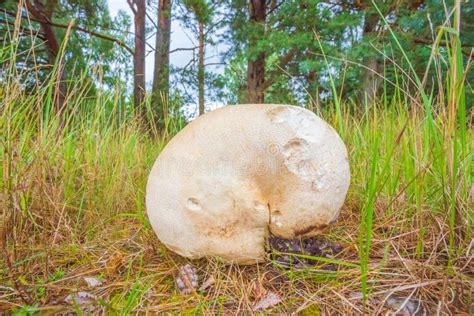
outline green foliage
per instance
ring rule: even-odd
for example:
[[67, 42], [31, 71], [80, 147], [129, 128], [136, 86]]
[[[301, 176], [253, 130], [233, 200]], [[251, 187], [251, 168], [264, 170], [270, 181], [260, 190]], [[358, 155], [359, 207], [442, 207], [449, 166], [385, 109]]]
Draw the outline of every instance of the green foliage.
[[37, 304], [31, 305], [24, 305], [20, 308], [15, 308], [13, 311], [12, 315], [17, 316], [27, 316], [36, 315], [38, 312], [39, 308], [39, 304], [35, 303]]
[[[438, 1], [426, 1], [422, 3], [407, 1], [402, 2], [392, 1], [377, 2], [363, 1], [328, 4], [326, 1], [314, 0], [304, 1], [278, 1], [267, 7], [267, 17], [264, 29], [248, 22], [247, 1], [231, 1], [232, 5], [227, 15], [228, 21], [228, 40], [232, 47], [226, 58], [229, 62], [220, 82], [230, 82], [226, 88], [235, 95], [227, 98], [234, 100], [241, 100], [242, 89], [235, 85], [235, 62], [243, 57], [252, 59], [262, 52], [272, 61], [267, 61], [266, 66], [265, 80], [272, 83], [265, 96], [268, 102], [284, 103], [290, 101], [305, 106], [313, 98], [312, 91], [317, 90], [318, 97], [326, 104], [334, 103], [333, 82], [337, 91], [341, 91], [341, 98], [356, 100], [369, 83], [364, 80], [368, 59], [375, 58], [379, 68], [373, 70], [377, 72], [389, 82], [395, 82], [395, 72], [408, 66], [382, 18], [387, 19], [396, 38], [406, 50], [406, 54], [418, 76], [422, 78], [426, 69], [428, 78], [434, 78], [437, 72], [444, 72], [449, 66], [444, 62], [428, 65], [432, 50], [432, 44], [439, 27], [446, 24], [452, 4]], [[460, 41], [464, 44], [462, 61], [465, 67], [468, 61], [469, 50], [474, 44], [473, 27], [474, 5], [468, 2], [462, 4], [462, 19]], [[275, 61], [286, 56], [293, 48], [296, 52], [289, 62], [279, 66]], [[442, 88], [437, 80], [428, 80], [425, 84], [427, 90]], [[395, 84], [389, 84], [384, 88], [389, 95], [395, 91]], [[447, 60], [447, 50], [439, 49], [440, 60]], [[474, 77], [471, 71], [467, 76], [468, 85], [474, 84]], [[417, 90], [410, 82], [402, 82], [410, 91]], [[382, 16], [377, 11], [373, 3], [377, 3]], [[379, 83], [379, 94], [382, 89]], [[248, 44], [256, 41], [255, 45]]]
[[[130, 17], [123, 12], [119, 13], [117, 17], [111, 19], [108, 8], [108, 2], [104, 0], [95, 1], [79, 0], [69, 0], [58, 3], [51, 1], [46, 2], [52, 11], [52, 22], [57, 24], [66, 26], [73, 21], [75, 27], [68, 42], [63, 62], [68, 77], [81, 76], [93, 83], [88, 91], [88, 95], [94, 95], [96, 88], [113, 88], [118, 80], [130, 81], [132, 72], [130, 53], [110, 41], [98, 37], [76, 29], [83, 29], [115, 38], [126, 43], [131, 41], [131, 37], [128, 31], [130, 27]], [[48, 65], [47, 51], [44, 45], [44, 37], [39, 23], [34, 20], [29, 20], [27, 10], [23, 7], [21, 11], [22, 15], [20, 33], [18, 40], [18, 53], [16, 57], [22, 81], [30, 90], [33, 85], [38, 84], [37, 79], [42, 82], [48, 77], [51, 69]], [[9, 26], [0, 29], [0, 40], [8, 44], [13, 38], [13, 34], [17, 2], [12, 0], [0, 1], [0, 8], [9, 13], [0, 15], [0, 24]], [[59, 43], [63, 42], [67, 29], [63, 27], [55, 27], [54, 31]], [[31, 47], [36, 47], [33, 54]], [[34, 69], [35, 76], [32, 75]]]
[[191, 11], [195, 18], [197, 20], [201, 22], [206, 25], [212, 22], [212, 18], [214, 6], [211, 6], [211, 2], [207, 0], [183, 0], [184, 5], [186, 6], [189, 11]]
[[51, 282], [59, 280], [63, 278], [65, 273], [61, 268], [56, 268], [53, 273], [51, 273], [48, 277], [48, 281]]

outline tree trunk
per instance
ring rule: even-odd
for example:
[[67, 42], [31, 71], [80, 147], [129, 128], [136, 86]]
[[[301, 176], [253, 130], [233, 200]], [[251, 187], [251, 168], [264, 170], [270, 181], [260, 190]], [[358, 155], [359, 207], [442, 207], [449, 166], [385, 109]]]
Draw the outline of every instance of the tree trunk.
[[308, 91], [307, 91], [309, 99], [309, 107], [312, 112], [316, 108], [320, 108], [319, 100], [319, 96], [317, 72], [314, 70], [312, 70], [308, 73], [307, 78], [307, 83]]
[[377, 94], [378, 89], [379, 90], [382, 79], [378, 74], [383, 70], [379, 61], [376, 56], [372, 56], [367, 58], [364, 62], [365, 70], [362, 80], [362, 90], [361, 101], [365, 102], [366, 98], [369, 104], [373, 102]]
[[[363, 76], [361, 81], [362, 85], [360, 100], [363, 103], [366, 99], [369, 104], [372, 103], [376, 96], [376, 94], [379, 89], [381, 82], [381, 77], [377, 74], [382, 70], [380, 63], [375, 55], [370, 55], [372, 56], [367, 57], [363, 64], [365, 66]], [[378, 15], [375, 13], [370, 13], [366, 12], [364, 20], [363, 37], [364, 39], [370, 37], [374, 35], [377, 23], [378, 23], [379, 19]]]
[[[44, 35], [45, 40], [44, 45], [45, 43], [48, 59], [48, 63], [51, 65], [55, 65], [60, 51], [60, 45], [52, 25], [51, 25], [54, 8], [54, 3], [46, 3], [48, 10], [41, 2], [33, 1], [26, 1], [26, 6], [31, 15], [39, 22], [41, 31]], [[67, 76], [63, 66], [59, 64], [57, 76], [60, 80], [55, 81], [54, 86], [53, 104], [56, 114], [61, 116], [62, 112], [64, 111], [65, 101], [67, 94], [67, 86], [66, 84]]]
[[[265, 52], [260, 52], [255, 59], [249, 58], [248, 62], [247, 77], [247, 103], [264, 103], [264, 91], [263, 87], [265, 79]], [[265, 30], [266, 12], [266, 0], [251, 0], [249, 5], [250, 13], [250, 21], [259, 31], [250, 36], [249, 46], [253, 48], [257, 43], [259, 38], [264, 35]]]
[[171, 0], [158, 0], [158, 28], [156, 38], [154, 70], [152, 96], [152, 108], [156, 108], [157, 120], [158, 128], [161, 130], [164, 126], [165, 118], [168, 114], [166, 108], [166, 99], [169, 94], [169, 54], [170, 44], [171, 22]]
[[146, 4], [145, 0], [133, 0], [134, 8], [131, 9], [134, 13], [135, 39], [135, 48], [133, 57], [134, 71], [134, 106], [137, 111], [141, 112], [144, 120], [146, 117], [146, 110], [144, 105], [145, 95], [145, 46], [146, 36], [145, 31]]
[[199, 54], [198, 77], [198, 82], [199, 104], [199, 115], [200, 115], [204, 114], [205, 110], [204, 97], [204, 82], [205, 78], [204, 59], [204, 29], [203, 22], [199, 20], [198, 24], [199, 30]]

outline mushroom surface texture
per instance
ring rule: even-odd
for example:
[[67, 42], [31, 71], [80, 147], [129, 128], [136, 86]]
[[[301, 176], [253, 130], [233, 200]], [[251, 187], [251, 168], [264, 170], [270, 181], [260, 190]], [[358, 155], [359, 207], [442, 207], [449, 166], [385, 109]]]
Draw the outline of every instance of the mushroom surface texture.
[[217, 256], [230, 263], [251, 264], [264, 260], [266, 256], [265, 246], [270, 233], [283, 238], [308, 237], [318, 234], [338, 217], [350, 183], [350, 172], [346, 147], [334, 129], [315, 114], [301, 107], [269, 104], [249, 104], [229, 106], [212, 111], [192, 121], [170, 141], [160, 154], [153, 167], [147, 183], [146, 202], [148, 215], [152, 226], [158, 237], [169, 249], [183, 256], [194, 259], [210, 256]]

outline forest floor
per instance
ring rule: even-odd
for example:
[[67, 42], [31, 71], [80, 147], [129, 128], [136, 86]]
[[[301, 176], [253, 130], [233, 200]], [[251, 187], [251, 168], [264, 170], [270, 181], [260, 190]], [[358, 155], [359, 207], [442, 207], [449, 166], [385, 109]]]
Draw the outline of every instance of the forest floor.
[[[110, 118], [98, 112], [96, 119], [76, 117], [70, 128], [61, 129], [52, 121], [47, 129], [37, 124], [38, 117], [17, 107], [6, 110], [0, 120], [4, 138], [2, 172], [3, 176], [1, 248], [3, 259], [0, 268], [0, 310], [5, 312], [50, 314], [72, 312], [125, 314], [149, 312], [153, 313], [248, 314], [261, 310], [265, 313], [348, 314], [396, 312], [404, 314], [473, 314], [473, 266], [471, 161], [472, 129], [464, 129], [465, 138], [445, 138], [445, 125], [441, 119], [433, 121], [437, 129], [428, 129], [426, 117], [394, 103], [391, 110], [375, 107], [353, 114], [348, 106], [339, 113], [331, 112], [318, 113], [338, 130], [348, 147], [351, 165], [352, 183], [339, 219], [321, 236], [321, 240], [340, 246], [342, 251], [331, 259], [315, 256], [306, 259], [312, 263], [303, 268], [295, 266], [283, 267], [269, 256], [267, 263], [253, 266], [226, 265], [215, 258], [190, 261], [170, 252], [159, 242], [146, 217], [144, 203], [144, 191], [148, 173], [161, 148], [177, 130], [161, 141], [143, 134], [134, 120], [110, 125]], [[179, 267], [189, 262], [197, 268], [199, 287], [185, 296], [174, 287]], [[456, 159], [452, 159], [452, 146], [457, 146]], [[457, 171], [452, 181], [453, 160]]]
[[[190, 261], [173, 254], [160, 244], [152, 231], [134, 218], [120, 218], [105, 220], [83, 230], [71, 232], [64, 222], [47, 244], [32, 241], [23, 243], [15, 248], [18, 258], [9, 271], [2, 270], [0, 310], [32, 311], [53, 314], [66, 311], [123, 314], [148, 312], [193, 313], [206, 314], [219, 313], [228, 314], [256, 312], [255, 308], [271, 293], [276, 293], [279, 303], [265, 311], [274, 313], [335, 314], [383, 313], [399, 311], [407, 315], [416, 310], [421, 314], [469, 314], [472, 302], [472, 264], [470, 254], [460, 255], [454, 268], [449, 272], [446, 266], [447, 259], [445, 239], [439, 232], [443, 224], [428, 215], [433, 225], [424, 233], [425, 243], [423, 255], [416, 255], [419, 229], [409, 229], [409, 225], [394, 216], [384, 216], [384, 204], [379, 200], [375, 215], [378, 219], [373, 228], [372, 246], [369, 263], [368, 298], [365, 307], [362, 296], [358, 249], [359, 212], [356, 205], [345, 206], [340, 219], [323, 238], [345, 246], [339, 257], [341, 264], [335, 269], [326, 270], [328, 263], [315, 260], [313, 266], [303, 269], [285, 269], [273, 261], [255, 266], [228, 266], [215, 259]], [[190, 262], [198, 269], [199, 283], [208, 285], [206, 289], [197, 289], [188, 295], [181, 295], [173, 285], [180, 266]], [[11, 278], [18, 280], [16, 286]]]

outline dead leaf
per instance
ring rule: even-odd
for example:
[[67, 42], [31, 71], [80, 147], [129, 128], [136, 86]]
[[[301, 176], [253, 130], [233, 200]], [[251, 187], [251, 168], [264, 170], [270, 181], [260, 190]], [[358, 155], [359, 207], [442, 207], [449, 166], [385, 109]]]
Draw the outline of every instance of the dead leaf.
[[359, 300], [363, 298], [363, 296], [362, 292], [357, 292], [353, 291], [355, 292], [350, 292], [349, 297], [350, 295], [350, 299]]
[[265, 297], [268, 292], [264, 287], [262, 284], [261, 280], [259, 280], [254, 283], [252, 287], [253, 296], [255, 301], [259, 301]]
[[210, 287], [215, 283], [215, 278], [214, 280], [213, 276], [210, 276], [209, 278], [205, 280], [199, 289], [200, 291], [204, 291], [206, 290]]
[[84, 305], [88, 304], [92, 302], [96, 299], [96, 297], [88, 292], [83, 291], [79, 291], [81, 292], [74, 293], [67, 296], [64, 300], [65, 303], [71, 304]]
[[416, 299], [409, 299], [392, 295], [388, 298], [386, 300], [384, 305], [389, 308], [393, 310], [397, 315], [409, 316], [416, 315], [426, 315], [426, 314], [420, 300]]
[[[390, 295], [383, 303], [384, 307], [391, 309], [393, 314], [396, 315], [410, 316], [414, 315], [419, 316], [423, 315], [427, 315], [427, 313], [419, 299], [399, 296], [394, 295]], [[350, 292], [350, 299], [357, 300], [362, 300], [363, 296], [362, 292]], [[381, 304], [376, 298], [372, 297], [373, 304]]]
[[89, 287], [96, 287], [102, 285], [102, 281], [94, 277], [84, 277], [84, 281], [86, 282]]
[[190, 264], [187, 264], [179, 268], [178, 273], [175, 280], [175, 284], [178, 291], [183, 295], [191, 294], [198, 286], [198, 277], [196, 268]]
[[109, 275], [113, 275], [116, 271], [122, 264], [123, 255], [122, 253], [117, 251], [107, 260], [106, 267], [105, 266], [106, 274]]
[[[344, 245], [323, 240], [317, 237], [302, 238], [298, 237], [291, 239], [286, 239], [272, 235], [269, 239], [270, 248], [272, 249], [272, 258], [280, 265], [285, 267], [302, 268], [316, 265], [315, 261], [308, 258], [300, 257], [297, 255], [306, 255], [318, 257], [323, 257], [331, 259], [335, 258], [344, 250]], [[329, 270], [336, 270], [336, 265], [332, 264], [323, 264], [320, 269]], [[291, 256], [291, 254], [295, 254], [297, 256]]]
[[271, 291], [268, 291], [266, 295], [260, 300], [255, 304], [254, 309], [256, 311], [263, 311], [269, 308], [273, 307], [282, 302], [282, 300], [279, 295]]

